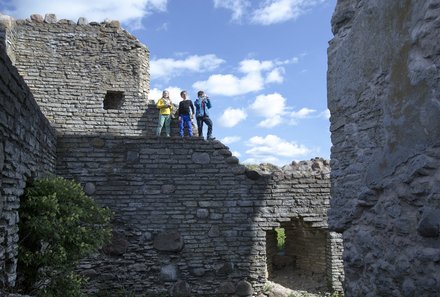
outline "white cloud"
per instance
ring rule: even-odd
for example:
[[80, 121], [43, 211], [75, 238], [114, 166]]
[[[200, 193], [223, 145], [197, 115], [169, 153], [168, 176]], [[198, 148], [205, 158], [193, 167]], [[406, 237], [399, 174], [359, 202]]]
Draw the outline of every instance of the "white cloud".
[[241, 19], [246, 10], [250, 5], [250, 2], [247, 0], [214, 0], [214, 7], [217, 8], [223, 8], [228, 9], [232, 11], [232, 21], [237, 21], [238, 23]]
[[148, 99], [150, 100], [154, 100], [155, 102], [162, 97], [163, 90], [167, 90], [173, 103], [177, 104], [182, 100], [180, 96], [180, 92], [183, 90], [181, 88], [172, 86], [169, 86], [168, 88], [162, 89], [155, 88], [151, 89], [148, 95]]
[[167, 0], [127, 0], [123, 1], [117, 0], [98, 1], [80, 0], [60, 0], [56, 1], [50, 0], [15, 0], [10, 5], [11, 9], [5, 11], [6, 14], [9, 14], [17, 18], [26, 18], [35, 13], [43, 15], [47, 13], [55, 13], [59, 19], [65, 18], [76, 21], [80, 17], [85, 17], [90, 21], [102, 21], [106, 19], [113, 19], [118, 20], [127, 25], [133, 29], [140, 29], [142, 18], [154, 12], [162, 12], [166, 11], [167, 4]]
[[267, 118], [259, 123], [258, 125], [259, 127], [268, 128], [272, 128], [282, 123], [282, 119], [280, 115], [277, 115]]
[[315, 113], [316, 111], [316, 110], [304, 107], [304, 108], [299, 109], [301, 110], [291, 112], [291, 114], [290, 114], [292, 118], [299, 119], [309, 118], [311, 114]]
[[262, 76], [258, 73], [253, 74], [249, 74], [240, 78], [234, 75], [230, 74], [222, 75], [224, 74], [218, 74], [212, 75], [205, 81], [198, 81], [193, 84], [193, 88], [199, 90], [204, 90], [208, 93], [226, 96], [235, 96], [258, 91], [263, 89], [264, 82]]
[[331, 114], [329, 109], [324, 110], [326, 111], [321, 112], [319, 116], [326, 119], [330, 119]]
[[178, 60], [170, 58], [166, 58], [154, 60], [151, 60], [150, 65], [150, 74], [152, 79], [163, 78], [169, 78], [177, 75], [184, 71], [203, 72], [207, 71], [211, 71], [217, 68], [221, 64], [225, 62], [214, 54], [202, 55], [204, 56], [193, 55], [181, 60]]
[[268, 159], [273, 161], [269, 163], [273, 163], [279, 165], [279, 162], [276, 161], [281, 159], [279, 158], [284, 158], [290, 160], [290, 161], [303, 156], [304, 156], [312, 151], [303, 145], [297, 144], [294, 142], [290, 142], [283, 139], [275, 135], [270, 135], [270, 134], [265, 137], [257, 136], [250, 138], [246, 145], [250, 147], [246, 152], [250, 157], [248, 160], [250, 159], [254, 161], [253, 163], [262, 162], [267, 162]]
[[273, 93], [266, 95], [259, 95], [251, 105], [250, 108], [258, 115], [262, 116], [266, 118], [270, 118], [281, 114], [285, 112], [286, 104], [286, 99], [278, 93]]
[[269, 83], [279, 83], [283, 81], [284, 68], [280, 66], [298, 62], [294, 57], [292, 59], [283, 61], [273, 60], [263, 60], [263, 61], [252, 59], [243, 60], [239, 63], [238, 72], [244, 74], [240, 77], [233, 74], [214, 74], [204, 81], [198, 81], [193, 84], [194, 89], [201, 89], [207, 91], [208, 93], [227, 96], [232, 96], [241, 95], [252, 92], [256, 92], [264, 89], [265, 85]]
[[232, 153], [231, 151], [232, 155], [238, 158], [242, 155], [237, 151], [232, 151]]
[[251, 23], [261, 25], [270, 25], [296, 19], [306, 13], [309, 9], [322, 3], [327, 0], [266, 0], [262, 1], [236, 0], [214, 0], [214, 8], [223, 8], [231, 10], [232, 14], [232, 20], [239, 23], [243, 20], [249, 21]]
[[267, 75], [266, 79], [266, 83], [281, 83], [284, 81], [284, 77], [282, 76], [284, 73], [284, 68], [280, 67], [274, 69]]
[[267, 156], [269, 157], [253, 158], [248, 158], [241, 163], [246, 164], [258, 164], [256, 165], [263, 163], [270, 163], [276, 165], [284, 165], [278, 158], [271, 156]]
[[237, 142], [241, 140], [241, 137], [237, 136], [229, 136], [222, 138], [221, 141], [223, 143], [226, 145], [227, 145]]
[[251, 22], [257, 24], [265, 25], [269, 25], [297, 19], [300, 16], [307, 12], [308, 9], [321, 3], [326, 0], [271, 0], [265, 2], [263, 6], [253, 12], [251, 18]]
[[245, 111], [241, 109], [227, 108], [223, 113], [221, 117], [220, 118], [220, 125], [221, 125], [225, 127], [233, 127], [237, 125], [240, 122], [246, 119], [247, 115]]

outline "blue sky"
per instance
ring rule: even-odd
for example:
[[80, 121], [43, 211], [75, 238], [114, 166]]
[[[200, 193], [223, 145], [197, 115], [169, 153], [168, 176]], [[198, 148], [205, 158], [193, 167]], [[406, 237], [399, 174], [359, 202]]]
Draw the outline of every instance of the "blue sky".
[[116, 19], [121, 21], [123, 26], [149, 48], [151, 81], [150, 99], [158, 99], [163, 89], [169, 89], [173, 101], [180, 102], [179, 90], [188, 90], [191, 100], [195, 99], [197, 90], [204, 90], [212, 100], [211, 117], [214, 123], [213, 135], [224, 142], [243, 163], [257, 163], [266, 162], [282, 165], [295, 161], [319, 157], [329, 158], [331, 147], [326, 92], [327, 51], [328, 41], [332, 38], [330, 20], [337, 0], [110, 0], [94, 1], [84, 0], [0, 0], [0, 11], [19, 19], [27, 18], [33, 13], [56, 13], [59, 19], [64, 18], [75, 20], [84, 16], [90, 21], [101, 21], [105, 19]]

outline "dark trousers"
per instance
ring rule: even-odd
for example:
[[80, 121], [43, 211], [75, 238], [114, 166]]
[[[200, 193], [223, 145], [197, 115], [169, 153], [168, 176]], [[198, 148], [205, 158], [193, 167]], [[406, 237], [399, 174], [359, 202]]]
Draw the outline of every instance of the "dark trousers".
[[212, 135], [212, 122], [209, 117], [196, 117], [198, 129], [198, 134], [199, 136], [203, 136], [203, 123], [205, 123], [208, 127], [207, 138], [210, 138]]

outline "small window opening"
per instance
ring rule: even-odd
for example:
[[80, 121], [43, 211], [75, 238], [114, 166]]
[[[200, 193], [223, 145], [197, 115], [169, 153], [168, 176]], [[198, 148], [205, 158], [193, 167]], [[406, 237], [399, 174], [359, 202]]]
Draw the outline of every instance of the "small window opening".
[[124, 102], [124, 92], [120, 91], [107, 91], [107, 93], [104, 99], [104, 108], [105, 110], [112, 109], [120, 109], [122, 106]]

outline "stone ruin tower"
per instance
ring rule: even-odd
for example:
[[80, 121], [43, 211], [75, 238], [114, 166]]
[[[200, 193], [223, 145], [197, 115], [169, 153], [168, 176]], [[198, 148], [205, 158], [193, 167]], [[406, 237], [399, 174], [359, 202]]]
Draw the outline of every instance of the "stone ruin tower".
[[331, 112], [332, 152], [332, 203], [329, 222], [333, 229], [343, 233], [344, 241], [345, 291], [347, 296], [427, 297], [440, 296], [440, 75], [440, 0], [416, 1], [348, 0], [338, 2], [332, 21], [332, 28], [335, 35], [329, 46], [328, 89], [328, 104]]
[[13, 287], [16, 280], [18, 229], [18, 208], [26, 183], [31, 179], [50, 173], [73, 179], [82, 184], [86, 192], [101, 205], [109, 207], [115, 213], [112, 243], [100, 253], [84, 260], [79, 267], [80, 271], [91, 279], [88, 292], [106, 291], [113, 292], [123, 288], [135, 293], [164, 293], [187, 296], [218, 294], [233, 296], [251, 296], [259, 293], [276, 268], [275, 228], [284, 227], [287, 236], [285, 255], [290, 266], [308, 275], [318, 275], [329, 289], [342, 291], [342, 242], [339, 234], [328, 230], [327, 211], [330, 201], [329, 163], [321, 158], [297, 163], [269, 172], [248, 169], [239, 163], [226, 146], [218, 141], [205, 141], [201, 138], [160, 138], [153, 135], [153, 128], [158, 117], [154, 105], [148, 105], [147, 96], [149, 88], [148, 51], [137, 39], [120, 27], [118, 22], [89, 23], [82, 18], [75, 22], [56, 19], [55, 15], [34, 15], [29, 19], [16, 21], [6, 16], [0, 16], [0, 132], [0, 195], [0, 282], [2, 287]]

